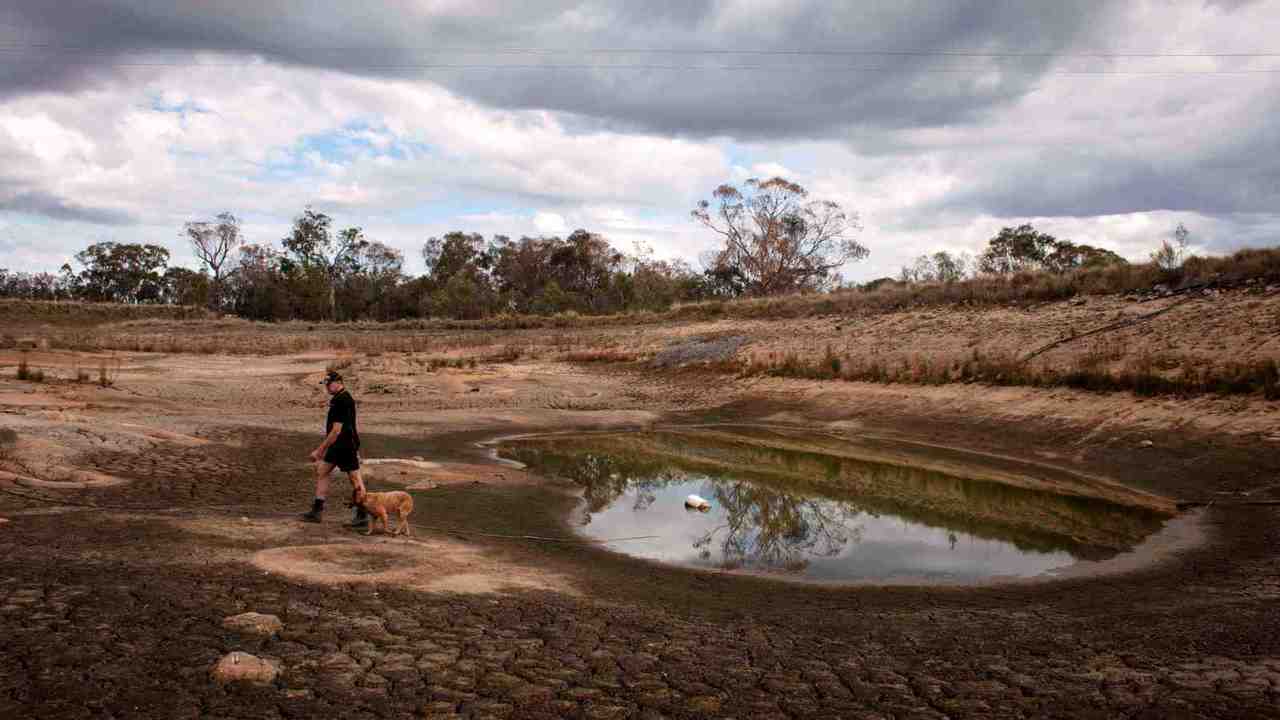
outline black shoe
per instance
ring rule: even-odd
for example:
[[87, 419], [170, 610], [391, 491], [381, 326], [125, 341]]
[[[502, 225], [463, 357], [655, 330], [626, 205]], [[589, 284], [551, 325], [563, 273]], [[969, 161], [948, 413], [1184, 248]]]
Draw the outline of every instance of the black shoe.
[[313, 501], [312, 509], [305, 513], [301, 514], [301, 520], [305, 522], [318, 523], [322, 522], [322, 517], [324, 506], [324, 501], [317, 499]]
[[358, 508], [351, 522], [345, 524], [346, 527], [357, 529], [364, 529], [368, 527], [369, 523], [369, 517], [365, 511], [361, 508]]

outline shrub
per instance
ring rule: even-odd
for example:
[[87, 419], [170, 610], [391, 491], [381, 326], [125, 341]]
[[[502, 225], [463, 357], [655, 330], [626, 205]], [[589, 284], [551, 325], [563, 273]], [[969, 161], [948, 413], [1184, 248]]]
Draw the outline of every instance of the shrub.
[[110, 361], [104, 357], [99, 364], [98, 383], [101, 387], [105, 388], [113, 386], [120, 367], [119, 361], [113, 358]]
[[522, 355], [521, 350], [514, 346], [508, 345], [502, 350], [496, 353], [484, 357], [483, 360], [490, 363], [511, 363], [520, 359]]
[[13, 458], [13, 451], [18, 439], [17, 433], [13, 429], [5, 427], [0, 427], [0, 462], [6, 461]]

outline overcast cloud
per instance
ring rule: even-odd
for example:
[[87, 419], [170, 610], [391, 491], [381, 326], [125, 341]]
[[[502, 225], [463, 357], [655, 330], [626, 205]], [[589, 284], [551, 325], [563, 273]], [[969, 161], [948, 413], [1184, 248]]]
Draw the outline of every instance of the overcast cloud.
[[579, 226], [604, 234], [624, 250], [642, 242], [663, 255], [693, 259], [713, 241], [687, 218], [689, 209], [720, 182], [781, 173], [861, 214], [871, 258], [845, 273], [856, 280], [890, 274], [916, 254], [942, 249], [977, 251], [1000, 226], [1031, 222], [1050, 232], [1140, 258], [1182, 221], [1202, 252], [1275, 243], [1280, 222], [1280, 49], [1271, 38], [1280, 0], [1180, 2], [1130, 0], [1033, 3], [978, 0], [843, 3], [763, 0], [728, 2], [542, 2], [512, 10], [506, 2], [436, 0], [413, 3], [40, 1], [0, 2], [0, 268], [53, 270], [89, 242], [105, 239], [162, 243], [189, 262], [179, 235], [182, 223], [228, 210], [244, 217], [250, 241], [275, 243], [307, 203], [404, 250], [413, 270], [424, 238], [456, 228], [488, 234], [564, 234]]

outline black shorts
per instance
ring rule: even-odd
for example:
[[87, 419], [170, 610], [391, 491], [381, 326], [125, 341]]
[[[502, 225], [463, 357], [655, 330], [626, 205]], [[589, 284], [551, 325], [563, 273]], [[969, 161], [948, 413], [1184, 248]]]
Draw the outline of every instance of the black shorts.
[[360, 463], [357, 449], [342, 449], [334, 447], [330, 447], [326, 452], [323, 458], [324, 462], [334, 465], [343, 472], [349, 473], [360, 469]]

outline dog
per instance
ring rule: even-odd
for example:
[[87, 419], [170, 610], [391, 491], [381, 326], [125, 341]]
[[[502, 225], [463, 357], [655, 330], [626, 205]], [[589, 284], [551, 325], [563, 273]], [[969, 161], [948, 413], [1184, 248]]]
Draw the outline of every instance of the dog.
[[408, 522], [408, 517], [413, 510], [413, 499], [407, 492], [396, 491], [369, 493], [362, 488], [353, 489], [352, 505], [361, 508], [371, 516], [365, 535], [371, 535], [377, 520], [381, 519], [384, 534], [389, 531], [388, 518], [389, 511], [397, 511], [399, 519], [398, 527], [392, 534], [397, 535], [402, 532], [407, 536], [411, 535], [411, 527]]

